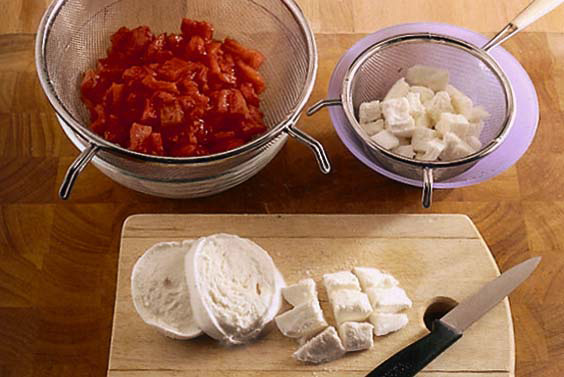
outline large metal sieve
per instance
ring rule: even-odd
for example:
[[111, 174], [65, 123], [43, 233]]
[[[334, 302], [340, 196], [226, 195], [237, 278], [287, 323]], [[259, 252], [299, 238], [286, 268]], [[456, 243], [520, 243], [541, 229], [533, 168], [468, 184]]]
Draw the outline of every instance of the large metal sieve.
[[[317, 67], [317, 51], [313, 34], [302, 12], [293, 0], [234, 0], [226, 1], [192, 0], [57, 0], [49, 7], [40, 25], [36, 45], [36, 59], [38, 72], [42, 86], [57, 114], [64, 131], [82, 152], [69, 170], [61, 187], [60, 197], [67, 198], [78, 175], [91, 160], [103, 172], [115, 180], [133, 189], [155, 195], [176, 198], [206, 196], [229, 189], [254, 175], [268, 163], [284, 145], [288, 135], [295, 137], [313, 149], [321, 169], [325, 173], [330, 172], [330, 165], [322, 145], [295, 127], [313, 88]], [[110, 43], [110, 36], [122, 26], [133, 27], [146, 24], [156, 33], [178, 31], [182, 17], [208, 21], [214, 25], [217, 38], [232, 37], [244, 44], [260, 51], [267, 57], [261, 70], [268, 87], [262, 98], [261, 109], [264, 113], [268, 132], [255, 140], [237, 149], [212, 156], [184, 158], [157, 157], [137, 153], [108, 142], [88, 129], [89, 113], [81, 101], [79, 88], [83, 72], [95, 66], [96, 60], [104, 56]]]

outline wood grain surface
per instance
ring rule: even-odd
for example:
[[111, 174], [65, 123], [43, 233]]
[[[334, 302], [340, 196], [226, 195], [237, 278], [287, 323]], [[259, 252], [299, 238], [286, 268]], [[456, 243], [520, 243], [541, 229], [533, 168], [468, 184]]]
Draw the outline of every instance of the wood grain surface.
[[[335, 167], [331, 176], [321, 175], [308, 149], [291, 140], [279, 156], [254, 179], [222, 195], [206, 199], [177, 201], [157, 199], [132, 192], [113, 183], [91, 166], [84, 171], [69, 202], [60, 202], [56, 195], [59, 182], [77, 153], [63, 134], [37, 80], [33, 59], [34, 32], [48, 0], [0, 0], [0, 376], [104, 376], [107, 370], [120, 232], [123, 221], [133, 213], [306, 213], [329, 214], [420, 213], [419, 190], [392, 182], [372, 172], [348, 153], [335, 134], [326, 113], [302, 121], [301, 126], [324, 143]], [[503, 270], [536, 254], [545, 257], [538, 273], [511, 297], [515, 325], [517, 377], [561, 377], [564, 373], [564, 195], [564, 19], [562, 7], [504, 46], [522, 62], [538, 90], [542, 119], [536, 140], [527, 155], [515, 166], [497, 178], [476, 187], [437, 192], [431, 213], [461, 213], [471, 216]], [[318, 34], [321, 67], [312, 101], [325, 97], [329, 76], [342, 53], [366, 33], [399, 22], [429, 20], [454, 23], [489, 34], [498, 29], [529, 0], [392, 0], [299, 0]]]
[[[487, 246], [468, 217], [459, 215], [234, 215], [142, 215], [129, 218], [123, 228], [118, 267], [118, 278], [109, 371], [111, 377], [129, 373], [138, 377], [146, 377], [157, 371], [183, 372], [186, 377], [196, 372], [212, 377], [235, 373], [245, 375], [252, 373], [263, 376], [315, 376], [319, 371], [331, 376], [364, 376], [384, 360], [428, 333], [423, 320], [424, 313], [430, 304], [446, 297], [461, 303], [498, 275], [499, 270]], [[322, 281], [322, 275], [365, 265], [386, 270], [396, 277], [413, 301], [413, 308], [405, 312], [410, 318], [409, 326], [397, 333], [375, 339], [375, 346], [367, 352], [352, 353], [341, 359], [324, 365], [312, 366], [295, 361], [291, 356], [298, 346], [294, 340], [285, 337], [271, 324], [264, 336], [247, 346], [226, 348], [206, 336], [190, 341], [176, 341], [169, 339], [146, 325], [136, 313], [132, 302], [130, 277], [135, 263], [150, 246], [163, 241], [181, 241], [218, 233], [230, 233], [249, 238], [267, 250], [288, 283], [292, 284], [310, 276], [317, 282], [321, 306], [330, 325], [336, 326]], [[513, 329], [508, 300], [503, 301], [465, 333], [462, 339], [425, 369], [425, 373], [439, 373], [446, 376], [470, 372], [477, 377], [510, 377], [514, 375], [514, 346]]]

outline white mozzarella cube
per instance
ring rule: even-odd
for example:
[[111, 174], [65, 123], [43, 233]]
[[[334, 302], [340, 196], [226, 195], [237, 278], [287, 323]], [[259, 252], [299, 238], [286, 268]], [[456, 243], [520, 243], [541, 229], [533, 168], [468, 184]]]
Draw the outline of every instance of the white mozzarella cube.
[[391, 275], [383, 272], [376, 268], [362, 267], [356, 267], [352, 270], [359, 280], [362, 288], [365, 292], [370, 288], [374, 287], [383, 288], [390, 288], [399, 285], [399, 282]]
[[434, 161], [438, 160], [442, 152], [446, 149], [446, 145], [442, 140], [438, 139], [433, 139], [427, 143], [427, 148], [425, 153], [422, 158], [425, 161]]
[[424, 152], [417, 152], [415, 158], [415, 159], [420, 161], [424, 161], [423, 156], [424, 158], [425, 154]]
[[472, 109], [471, 115], [468, 117], [468, 121], [474, 123], [480, 122], [485, 120], [491, 116], [489, 112], [485, 110], [482, 106], [477, 106]]
[[480, 138], [481, 135], [484, 128], [484, 123], [483, 121], [479, 121], [477, 122], [473, 122], [469, 123], [468, 136], [473, 136], [475, 137]]
[[411, 138], [407, 137], [399, 137], [399, 144], [400, 146], [404, 146], [411, 145]]
[[368, 297], [368, 295], [357, 290], [346, 290], [337, 290], [330, 293], [330, 300], [334, 313], [335, 319], [339, 324], [350, 321], [363, 321], [371, 314], [373, 310]]
[[369, 136], [372, 136], [378, 133], [384, 129], [385, 125], [385, 123], [383, 119], [379, 119], [377, 120], [372, 122], [366, 123], [362, 123], [361, 126]]
[[410, 113], [412, 117], [416, 118], [426, 113], [426, 110], [421, 101], [421, 97], [419, 93], [417, 93], [409, 92], [406, 97], [409, 103], [410, 107]]
[[299, 361], [312, 364], [319, 364], [329, 362], [341, 358], [346, 352], [335, 328], [331, 326], [307, 342], [296, 351], [293, 355], [294, 358]]
[[382, 111], [384, 118], [389, 126], [395, 126], [397, 125], [402, 126], [408, 124], [411, 117], [410, 114], [410, 106], [407, 98], [403, 97], [402, 98], [392, 99], [382, 102]]
[[395, 99], [404, 97], [409, 93], [410, 87], [405, 80], [405, 78], [402, 78], [396, 82], [385, 97], [384, 101], [392, 99]]
[[416, 127], [425, 128], [432, 128], [433, 124], [432, 123], [429, 115], [425, 112], [425, 113], [415, 118], [415, 125]]
[[314, 300], [309, 302], [299, 305], [288, 311], [276, 317], [275, 321], [280, 331], [286, 336], [292, 338], [299, 338], [311, 336], [317, 333], [328, 326], [318, 300]]
[[374, 327], [374, 335], [379, 336], [384, 336], [394, 332], [396, 332], [407, 326], [409, 320], [407, 314], [382, 313], [374, 312], [370, 317], [370, 321]]
[[412, 302], [407, 295], [404, 289], [397, 286], [389, 288], [385, 288], [373, 287], [367, 290], [367, 294], [371, 304], [375, 311], [379, 312], [396, 313], [412, 307]]
[[376, 100], [376, 101], [361, 103], [359, 110], [359, 119], [361, 124], [373, 122], [381, 118], [382, 115], [381, 110], [381, 106], [380, 101]]
[[479, 138], [478, 138], [474, 136], [469, 136], [464, 140], [468, 146], [470, 146], [474, 151], [475, 152], [481, 149], [482, 148], [482, 144]]
[[456, 95], [451, 95], [451, 101], [455, 112], [464, 116], [467, 118], [471, 117], [472, 113], [474, 107], [473, 102], [470, 98], [465, 95], [461, 93]]
[[449, 113], [442, 113], [438, 122], [435, 127], [439, 134], [443, 137], [446, 133], [450, 132], [454, 133], [461, 138], [465, 138], [468, 134], [470, 127], [468, 120], [462, 115]]
[[327, 274], [323, 275], [323, 282], [327, 292], [329, 295], [333, 292], [339, 290], [355, 290], [359, 291], [361, 290], [359, 282], [357, 278], [354, 274], [349, 271], [340, 271], [335, 273]]
[[371, 137], [372, 140], [384, 148], [388, 150], [391, 150], [399, 146], [399, 139], [391, 132], [387, 130], [382, 130], [382, 131], [375, 135]]
[[386, 129], [399, 138], [411, 138], [416, 127], [415, 124], [415, 120], [410, 116], [405, 123], [397, 123], [393, 125], [389, 124], [386, 124]]
[[422, 65], [416, 65], [408, 69], [406, 79], [410, 85], [422, 86], [427, 87], [435, 92], [446, 90], [449, 80], [449, 72], [446, 70], [436, 68]]
[[317, 300], [317, 296], [316, 285], [313, 279], [305, 279], [300, 281], [296, 284], [281, 289], [284, 298], [287, 302], [294, 306], [298, 306], [305, 303], [312, 301]]
[[422, 86], [411, 86], [410, 91], [411, 92], [420, 94], [420, 99], [422, 103], [425, 103], [431, 100], [432, 100], [435, 95], [434, 91], [426, 87]]
[[415, 152], [419, 152], [424, 153], [427, 151], [429, 142], [437, 137], [437, 133], [432, 129], [420, 127], [416, 127], [413, 134], [412, 141], [412, 145]]
[[451, 97], [451, 98], [458, 95], [464, 95], [460, 90], [453, 86], [454, 85], [448, 84], [445, 90]]
[[416, 153], [414, 150], [412, 145], [400, 145], [392, 150], [392, 152], [396, 154], [407, 158], [412, 159], [414, 158]]
[[429, 114], [434, 122], [438, 122], [440, 120], [441, 114], [446, 113], [453, 113], [454, 109], [452, 105], [450, 95], [445, 91], [439, 91], [433, 98], [426, 106]]
[[371, 323], [349, 322], [345, 322], [338, 327], [338, 332], [344, 347], [347, 352], [352, 352], [370, 349], [374, 346], [373, 335], [374, 327]]
[[470, 146], [464, 141], [455, 134], [450, 132], [445, 135], [443, 139], [447, 147], [443, 152], [440, 157], [442, 161], [451, 161], [460, 159], [469, 156], [477, 151]]

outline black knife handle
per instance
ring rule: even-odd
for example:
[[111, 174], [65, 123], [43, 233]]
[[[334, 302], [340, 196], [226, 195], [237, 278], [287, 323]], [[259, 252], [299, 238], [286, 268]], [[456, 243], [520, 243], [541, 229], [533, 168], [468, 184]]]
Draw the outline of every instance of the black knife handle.
[[368, 377], [413, 377], [449, 347], [462, 337], [462, 334], [439, 320], [436, 320], [433, 324], [433, 329], [431, 333], [414, 343], [405, 348], [387, 360], [366, 376]]

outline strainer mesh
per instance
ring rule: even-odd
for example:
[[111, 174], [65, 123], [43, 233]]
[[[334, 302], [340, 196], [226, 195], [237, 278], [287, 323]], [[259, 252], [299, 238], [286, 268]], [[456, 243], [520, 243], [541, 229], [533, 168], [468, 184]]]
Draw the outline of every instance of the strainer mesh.
[[406, 77], [407, 69], [417, 64], [431, 66], [448, 70], [450, 74], [450, 83], [460, 90], [472, 99], [475, 105], [482, 105], [492, 116], [485, 121], [485, 126], [480, 138], [484, 146], [488, 144], [499, 135], [504, 128], [508, 110], [506, 101], [507, 97], [502, 82], [496, 73], [479, 58], [459, 48], [449, 45], [420, 40], [403, 43], [391, 44], [383, 48], [368, 58], [360, 68], [353, 80], [351, 94], [356, 115], [361, 103], [383, 98], [395, 82], [402, 77]]
[[110, 36], [122, 26], [132, 28], [146, 24], [156, 33], [166, 32], [179, 33], [182, 17], [208, 21], [214, 25], [216, 32], [215, 37], [221, 39], [227, 36], [234, 38], [243, 44], [262, 52], [267, 59], [261, 70], [268, 87], [262, 98], [262, 110], [265, 114], [266, 126], [273, 128], [294, 112], [307, 82], [310, 53], [305, 34], [284, 2], [272, 0], [235, 0], [223, 1], [201, 0], [95, 0], [68, 0], [62, 5], [49, 32], [46, 48], [46, 64], [52, 88], [68, 112], [82, 125], [89, 124], [89, 114], [80, 99], [79, 86], [84, 71], [95, 66], [96, 60], [104, 56], [110, 44]]

